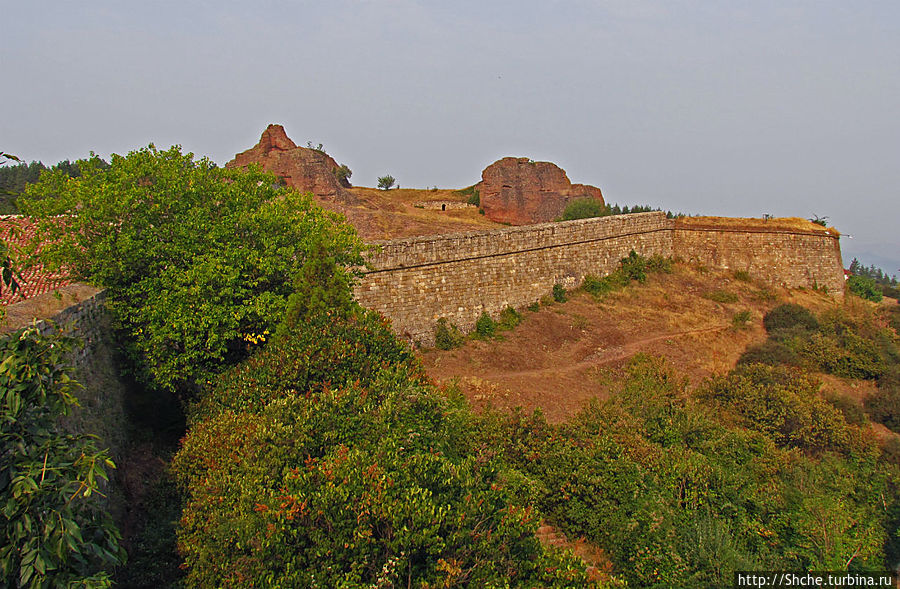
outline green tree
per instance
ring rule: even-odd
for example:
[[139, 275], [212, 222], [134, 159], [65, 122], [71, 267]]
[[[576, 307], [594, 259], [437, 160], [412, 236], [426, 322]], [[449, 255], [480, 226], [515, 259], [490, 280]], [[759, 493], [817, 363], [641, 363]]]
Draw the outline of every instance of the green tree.
[[384, 176], [378, 177], [378, 188], [384, 190], [389, 190], [394, 186], [396, 181], [394, 177], [390, 175], [386, 175]]
[[[2, 294], [3, 288], [8, 288], [13, 294], [18, 291], [19, 285], [17, 279], [19, 276], [15, 268], [8, 246], [4, 241], [0, 240], [0, 294]], [[21, 161], [17, 156], [0, 151], [0, 157], [4, 159], [0, 164], [4, 164], [8, 161]], [[5, 316], [5, 309], [0, 309], [0, 320]]]
[[350, 187], [349, 179], [352, 175], [352, 172], [346, 164], [342, 164], [332, 170], [333, 172], [341, 184], [346, 187]]
[[883, 297], [881, 290], [876, 283], [875, 279], [862, 276], [858, 276], [854, 275], [849, 278], [847, 282], [848, 287], [851, 293], [864, 299], [879, 303]]
[[340, 266], [336, 258], [330, 255], [326, 246], [318, 243], [313, 245], [306, 260], [300, 268], [294, 280], [294, 292], [288, 298], [284, 320], [279, 327], [279, 334], [284, 335], [287, 330], [293, 329], [309, 321], [327, 314], [343, 315], [354, 310], [351, 287], [353, 277], [347, 269]]
[[580, 198], [571, 201], [567, 204], [562, 214], [561, 220], [571, 220], [606, 216], [610, 214], [609, 208], [601, 201], [591, 198]]
[[3, 336], [0, 343], [0, 457], [0, 582], [3, 586], [36, 588], [69, 586], [110, 587], [109, 569], [124, 562], [124, 552], [119, 545], [119, 532], [96, 498], [103, 481], [107, 480], [106, 469], [115, 467], [106, 452], [97, 449], [92, 437], [67, 434], [61, 430], [58, 419], [78, 403], [73, 393], [78, 384], [70, 377], [65, 355], [72, 342], [53, 335], [44, 337], [35, 326]]
[[77, 163], [82, 175], [75, 179], [58, 170], [44, 174], [38, 183], [28, 187], [21, 208], [39, 222], [36, 242], [44, 243], [40, 258], [51, 267], [64, 268], [77, 279], [87, 280], [108, 290], [108, 305], [125, 337], [128, 350], [145, 381], [182, 393], [190, 391], [222, 367], [245, 356], [253, 346], [261, 344], [282, 319], [295, 277], [314, 245], [322, 248], [337, 267], [361, 265], [360, 243], [351, 227], [342, 223], [339, 216], [319, 208], [310, 196], [280, 186], [275, 177], [254, 167], [250, 171], [222, 169], [206, 158], [196, 160], [176, 147], [163, 151], [152, 146], [121, 156], [115, 154], [108, 166], [95, 156]]

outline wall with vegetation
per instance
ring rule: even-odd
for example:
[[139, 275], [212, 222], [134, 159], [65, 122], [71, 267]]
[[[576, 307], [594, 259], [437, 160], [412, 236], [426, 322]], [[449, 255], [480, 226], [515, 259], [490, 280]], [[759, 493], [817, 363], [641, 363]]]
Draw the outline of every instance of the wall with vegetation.
[[106, 291], [100, 291], [63, 309], [44, 320], [37, 321], [37, 327], [42, 334], [47, 335], [57, 328], [61, 328], [65, 334], [77, 338], [83, 345], [76, 346], [70, 353], [70, 360], [75, 369], [75, 378], [84, 386], [75, 392], [80, 404], [64, 421], [66, 429], [74, 434], [94, 434], [100, 438], [99, 447], [108, 448], [113, 459], [119, 461], [123, 455], [127, 432], [124, 402], [126, 386], [120, 377], [111, 343], [112, 331], [110, 317], [105, 308]]
[[378, 242], [379, 250], [370, 254], [368, 259], [374, 269], [366, 274], [355, 289], [355, 296], [362, 305], [380, 311], [391, 318], [396, 333], [429, 346], [433, 339], [433, 328], [439, 318], [445, 317], [464, 330], [471, 330], [483, 311], [496, 316], [506, 305], [518, 308], [534, 302], [551, 292], [555, 283], [570, 289], [578, 286], [587, 274], [601, 276], [610, 273], [632, 249], [643, 255], [672, 255], [672, 225], [662, 212], [655, 212], [463, 233]]
[[786, 230], [745, 229], [738, 225], [680, 226], [659, 211], [482, 231], [375, 242], [378, 249], [367, 256], [373, 269], [367, 272], [355, 288], [355, 296], [362, 305], [377, 310], [391, 318], [396, 333], [429, 346], [433, 342], [434, 324], [443, 316], [464, 330], [471, 330], [483, 311], [495, 315], [508, 305], [517, 308], [533, 303], [550, 292], [555, 283], [570, 289], [579, 286], [586, 275], [604, 276], [615, 269], [620, 259], [633, 250], [642, 255], [674, 256], [713, 267], [748, 271], [756, 278], [787, 287], [824, 287], [839, 296], [843, 291], [843, 273], [838, 239], [834, 234]]

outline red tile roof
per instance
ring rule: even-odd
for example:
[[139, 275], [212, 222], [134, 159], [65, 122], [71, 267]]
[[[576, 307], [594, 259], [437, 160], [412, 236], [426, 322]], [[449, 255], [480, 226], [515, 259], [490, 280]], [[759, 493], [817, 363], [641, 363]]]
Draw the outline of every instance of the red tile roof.
[[[14, 294], [8, 289], [4, 287], [0, 296], [0, 304], [6, 305], [28, 299], [40, 294], [53, 291], [60, 287], [74, 283], [64, 272], [50, 272], [41, 264], [27, 270], [20, 270], [22, 277], [18, 279], [20, 289]], [[30, 219], [19, 215], [0, 215], [0, 238], [9, 245], [13, 259], [16, 260], [16, 255], [35, 235], [36, 227]]]

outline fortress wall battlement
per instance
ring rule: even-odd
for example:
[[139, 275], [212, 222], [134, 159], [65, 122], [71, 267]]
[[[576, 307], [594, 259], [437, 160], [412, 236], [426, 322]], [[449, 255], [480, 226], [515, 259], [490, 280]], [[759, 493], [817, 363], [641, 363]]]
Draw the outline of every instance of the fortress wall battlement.
[[355, 296], [362, 305], [380, 311], [390, 318], [397, 334], [425, 345], [433, 345], [435, 323], [443, 316], [466, 332], [472, 330], [479, 316], [485, 311], [495, 317], [508, 305], [518, 309], [540, 300], [558, 283], [568, 289], [579, 286], [586, 275], [604, 276], [615, 270], [621, 258], [633, 250], [642, 255], [670, 256], [716, 268], [748, 271], [754, 277], [778, 286], [825, 288], [837, 296], [843, 295], [843, 272], [838, 235], [834, 232], [801, 230], [781, 225], [742, 224], [736, 220], [687, 223], [669, 219], [660, 211], [490, 230], [374, 242], [378, 249], [367, 254], [371, 267], [355, 287]]

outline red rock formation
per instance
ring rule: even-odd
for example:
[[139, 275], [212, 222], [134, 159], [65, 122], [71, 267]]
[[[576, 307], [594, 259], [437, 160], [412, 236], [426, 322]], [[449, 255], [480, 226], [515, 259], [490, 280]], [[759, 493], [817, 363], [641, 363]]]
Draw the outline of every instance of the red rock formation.
[[477, 185], [480, 195], [480, 205], [489, 219], [514, 225], [522, 225], [552, 221], [560, 217], [568, 201], [580, 198], [594, 198], [604, 203], [600, 189], [592, 186], [571, 183], [564, 170], [549, 162], [535, 162], [525, 158], [506, 157], [488, 166], [482, 173], [482, 181]]
[[298, 146], [288, 137], [281, 125], [270, 124], [263, 133], [257, 145], [236, 155], [234, 159], [226, 164], [227, 168], [244, 167], [257, 162], [263, 169], [273, 172], [284, 180], [286, 184], [304, 192], [311, 192], [321, 199], [349, 203], [355, 200], [353, 195], [345, 189], [350, 184], [340, 182], [334, 172], [339, 166], [335, 160], [323, 152]]

